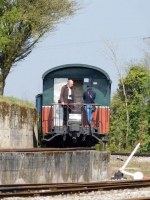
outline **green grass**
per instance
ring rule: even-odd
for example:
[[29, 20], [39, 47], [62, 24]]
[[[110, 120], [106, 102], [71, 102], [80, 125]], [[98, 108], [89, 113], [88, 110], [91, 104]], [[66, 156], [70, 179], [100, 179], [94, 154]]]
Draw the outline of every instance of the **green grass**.
[[12, 104], [18, 104], [18, 105], [27, 107], [34, 108], [35, 106], [33, 102], [29, 102], [28, 100], [23, 101], [25, 100], [21, 100], [13, 97], [1, 96], [0, 94], [0, 101], [4, 101]]

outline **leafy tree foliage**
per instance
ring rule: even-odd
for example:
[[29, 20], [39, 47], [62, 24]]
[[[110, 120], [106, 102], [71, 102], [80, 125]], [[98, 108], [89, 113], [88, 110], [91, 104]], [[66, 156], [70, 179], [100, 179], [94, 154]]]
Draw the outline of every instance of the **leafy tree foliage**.
[[[129, 134], [126, 142], [125, 134], [126, 136], [126, 125], [127, 127], [125, 108], [125, 99], [123, 94], [123, 90], [122, 85], [120, 80], [119, 87], [111, 102], [111, 115], [110, 138], [110, 149], [113, 151], [130, 151], [134, 148], [141, 138], [143, 140], [143, 144], [141, 146], [140, 150], [143, 152], [148, 152], [150, 149], [150, 89], [149, 91], [150, 85], [150, 70], [142, 66], [130, 66], [127, 76], [123, 80], [126, 91], [127, 99], [128, 103], [129, 119]], [[126, 143], [128, 143], [128, 147], [127, 148]]]
[[54, 31], [57, 24], [67, 17], [73, 16], [77, 10], [81, 8], [79, 4], [74, 0], [1, 0], [0, 3], [0, 95], [4, 95], [3, 94], [5, 83], [6, 78], [10, 72], [11, 69], [14, 64], [23, 59], [32, 51], [36, 44], [46, 33]]

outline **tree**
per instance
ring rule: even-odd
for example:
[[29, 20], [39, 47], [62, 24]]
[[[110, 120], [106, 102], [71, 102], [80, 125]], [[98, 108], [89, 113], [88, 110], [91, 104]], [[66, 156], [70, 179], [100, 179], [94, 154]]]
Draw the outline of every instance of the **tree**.
[[55, 29], [57, 24], [61, 22], [67, 18], [73, 16], [76, 12], [76, 11], [82, 7], [74, 0], [1, 0], [0, 3], [0, 95], [3, 95], [5, 85], [5, 81], [13, 66], [19, 61], [23, 59], [30, 54], [33, 49], [37, 43], [41, 40], [46, 33], [53, 32]]
[[121, 103], [125, 104], [126, 116], [126, 120], [125, 118], [123, 122], [126, 121], [126, 124], [124, 124], [124, 127], [126, 127], [126, 134], [125, 132], [126, 140], [125, 145], [128, 146], [128, 142], [129, 128], [130, 128], [129, 125], [129, 116], [128, 105], [128, 101], [127, 97], [126, 90], [124, 83], [124, 81], [122, 75], [122, 67], [120, 63], [118, 62], [117, 55], [117, 46], [115, 47], [113, 43], [109, 40], [103, 40], [103, 42], [105, 45], [105, 47], [103, 51], [102, 49], [102, 54], [106, 55], [107, 59], [109, 59], [115, 66], [116, 67], [119, 78], [122, 85], [123, 92], [124, 98], [124, 102]]
[[[132, 147], [136, 145], [139, 140], [142, 139], [145, 141], [140, 149], [144, 152], [148, 152], [150, 147], [150, 90], [149, 92], [150, 85], [150, 70], [143, 66], [138, 65], [134, 65], [129, 67], [128, 72], [125, 78], [123, 78], [123, 81], [126, 92], [128, 103], [128, 109], [130, 118], [129, 122], [130, 126], [128, 137], [128, 149], [125, 144], [126, 140], [125, 135], [125, 123], [124, 123], [126, 116], [125, 111], [125, 107], [123, 103], [125, 100], [122, 83], [120, 79], [119, 86], [117, 92], [114, 96], [111, 103], [111, 115], [110, 140], [110, 144], [115, 143], [118, 149], [128, 151], [130, 151]], [[113, 145], [113, 149], [114, 147], [115, 145]]]

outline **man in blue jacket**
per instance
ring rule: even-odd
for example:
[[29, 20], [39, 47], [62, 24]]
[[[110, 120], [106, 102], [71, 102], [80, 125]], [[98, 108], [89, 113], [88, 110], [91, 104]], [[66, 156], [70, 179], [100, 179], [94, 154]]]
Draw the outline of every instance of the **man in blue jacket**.
[[94, 101], [96, 97], [96, 93], [92, 90], [92, 86], [91, 85], [87, 85], [87, 92], [86, 90], [83, 94], [83, 98], [84, 102], [86, 105], [84, 105], [84, 106], [86, 113], [88, 124], [91, 125], [92, 121], [92, 105], [90, 104], [94, 104]]

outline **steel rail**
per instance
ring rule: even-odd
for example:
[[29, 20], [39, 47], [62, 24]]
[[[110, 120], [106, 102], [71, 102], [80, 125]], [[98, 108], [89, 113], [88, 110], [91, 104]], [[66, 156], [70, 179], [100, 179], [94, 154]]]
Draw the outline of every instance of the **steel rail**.
[[[114, 152], [116, 153], [112, 152], [111, 155], [124, 156], [130, 156], [130, 153], [120, 153]], [[135, 152], [134, 156], [141, 157], [139, 156], [144, 157], [150, 157], [150, 154], [136, 153]]]
[[53, 187], [53, 186], [57, 187], [70, 186], [68, 187], [73, 186], [89, 186], [98, 185], [102, 185], [106, 184], [107, 185], [111, 184], [111, 185], [115, 184], [116, 186], [116, 183], [121, 185], [125, 183], [126, 184], [130, 184], [134, 183], [132, 184], [145, 183], [149, 183], [150, 185], [150, 179], [146, 180], [126, 180], [108, 181], [92, 182], [81, 182], [77, 183], [73, 182], [72, 184], [72, 182], [66, 183], [37, 183], [33, 184], [35, 183], [29, 184], [2, 184], [1, 183], [0, 188], [4, 187], [8, 187], [8, 188], [13, 186], [18, 187], [22, 187], [26, 186], [24, 187], [36, 186], [34, 187], [41, 186], [48, 186], [46, 185]]
[[0, 185], [0, 197], [4, 197], [23, 196], [41, 196], [50, 195], [63, 194], [70, 193], [87, 192], [94, 191], [111, 190], [133, 188], [146, 187], [150, 187], [150, 180], [144, 180], [140, 181], [112, 181], [89, 183], [69, 183], [47, 184], [29, 184], [5, 185]]
[[128, 184], [114, 185], [110, 184], [109, 186], [108, 183], [105, 187], [105, 185], [93, 185], [89, 186], [85, 185], [84, 187], [84, 185], [78, 186], [80, 185], [72, 186], [51, 186], [47, 185], [43, 186], [33, 186], [27, 187], [29, 186], [23, 187], [14, 187], [4, 188], [0, 188], [0, 191], [4, 193], [5, 191], [5, 193], [9, 191], [9, 192], [12, 191], [24, 191], [29, 190], [27, 191], [38, 190], [36, 189], [40, 190], [40, 189], [42, 190], [47, 189], [52, 190], [56, 190], [58, 191], [64, 189], [62, 190], [74, 189], [72, 190], [76, 189], [80, 190], [84, 188], [89, 189], [98, 188], [102, 190], [108, 190], [106, 189], [116, 188], [114, 189], [118, 188], [123, 187], [121, 188], [127, 187], [131, 187], [129, 188], [136, 187], [150, 187], [150, 184], [148, 183], [142, 184], [138, 183], [140, 184], [133, 184], [135, 185]]
[[81, 150], [79, 151], [86, 150], [95, 150], [95, 148], [87, 147], [79, 147], [75, 148], [25, 148], [9, 149], [0, 149], [0, 152], [44, 152], [59, 151], [77, 151]]

